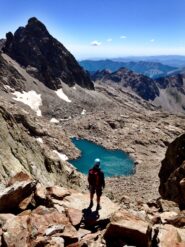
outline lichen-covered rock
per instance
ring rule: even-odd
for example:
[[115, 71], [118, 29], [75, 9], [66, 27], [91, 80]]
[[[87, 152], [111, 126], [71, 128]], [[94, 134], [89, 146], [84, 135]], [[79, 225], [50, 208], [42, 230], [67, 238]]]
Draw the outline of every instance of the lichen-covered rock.
[[159, 173], [160, 183], [159, 191], [161, 195], [163, 198], [177, 202], [180, 206], [184, 208], [185, 206], [185, 182], [184, 184], [185, 172], [185, 160], [185, 134], [184, 134], [174, 140], [171, 144], [169, 144], [165, 157], [166, 158], [162, 161], [162, 165]]

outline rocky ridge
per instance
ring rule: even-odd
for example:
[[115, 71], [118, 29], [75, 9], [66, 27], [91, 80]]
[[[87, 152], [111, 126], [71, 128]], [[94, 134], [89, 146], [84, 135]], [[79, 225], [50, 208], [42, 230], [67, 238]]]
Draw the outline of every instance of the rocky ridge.
[[[130, 89], [136, 93], [142, 98], [146, 100], [151, 100], [153, 101], [158, 95], [159, 97], [159, 90], [154, 81], [148, 77], [145, 76], [131, 71], [126, 68], [121, 68], [115, 72], [111, 73], [102, 73], [102, 77], [103, 76], [100, 80], [102, 82], [109, 84], [109, 83], [116, 84], [122, 87]], [[100, 78], [98, 71], [93, 77], [96, 79], [96, 78]]]
[[184, 113], [185, 98], [184, 77], [184, 72], [179, 73], [175, 73], [170, 76], [165, 77], [154, 80], [145, 76], [136, 73], [129, 70], [125, 68], [122, 68], [117, 71], [112, 73], [108, 70], [99, 71], [92, 75], [93, 80], [98, 83], [100, 82], [106, 85], [111, 85], [115, 87], [119, 87], [123, 88], [129, 92], [134, 92], [142, 98], [150, 102], [156, 106], [160, 107], [164, 110], [173, 113]]

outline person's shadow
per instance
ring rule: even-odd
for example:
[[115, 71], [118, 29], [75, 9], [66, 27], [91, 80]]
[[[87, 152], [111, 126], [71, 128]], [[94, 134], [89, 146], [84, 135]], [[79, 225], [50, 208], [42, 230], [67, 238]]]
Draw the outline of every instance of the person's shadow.
[[98, 220], [100, 216], [98, 210], [92, 211], [92, 209], [93, 208], [89, 207], [82, 210], [83, 215], [83, 219], [82, 219], [85, 225], [89, 226], [93, 226], [97, 220]]

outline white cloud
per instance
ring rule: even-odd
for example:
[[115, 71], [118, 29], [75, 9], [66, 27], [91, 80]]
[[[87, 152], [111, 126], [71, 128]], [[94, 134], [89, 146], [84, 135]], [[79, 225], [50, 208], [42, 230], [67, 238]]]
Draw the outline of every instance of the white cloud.
[[94, 40], [96, 41], [92, 41], [91, 44], [93, 46], [100, 46], [101, 44], [101, 42]]
[[109, 42], [112, 42], [112, 38], [109, 38], [105, 41]]
[[119, 39], [126, 39], [128, 37], [124, 35], [123, 35], [119, 37], [121, 38]]
[[155, 42], [155, 39], [151, 39], [150, 41], [151, 43]]

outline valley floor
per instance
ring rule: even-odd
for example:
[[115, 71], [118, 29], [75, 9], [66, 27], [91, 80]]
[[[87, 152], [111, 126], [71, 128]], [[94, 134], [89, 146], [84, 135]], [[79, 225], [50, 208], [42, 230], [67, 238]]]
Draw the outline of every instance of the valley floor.
[[168, 143], [172, 142], [176, 137], [185, 132], [185, 125], [184, 116], [176, 116], [171, 114], [163, 113], [159, 111], [131, 112], [121, 108], [111, 110], [108, 112], [97, 112], [93, 114], [88, 114], [84, 116], [77, 117], [66, 122], [62, 126], [66, 131], [69, 136], [76, 136], [80, 138], [88, 139], [109, 149], [120, 149], [127, 152], [130, 156], [134, 158], [136, 166], [136, 171], [134, 176], [109, 178], [106, 179], [106, 185], [105, 194], [116, 201], [122, 204], [122, 206], [130, 208], [139, 208], [141, 203], [151, 200], [160, 196], [158, 192], [159, 184], [158, 174], [161, 166], [161, 162], [165, 156]]

